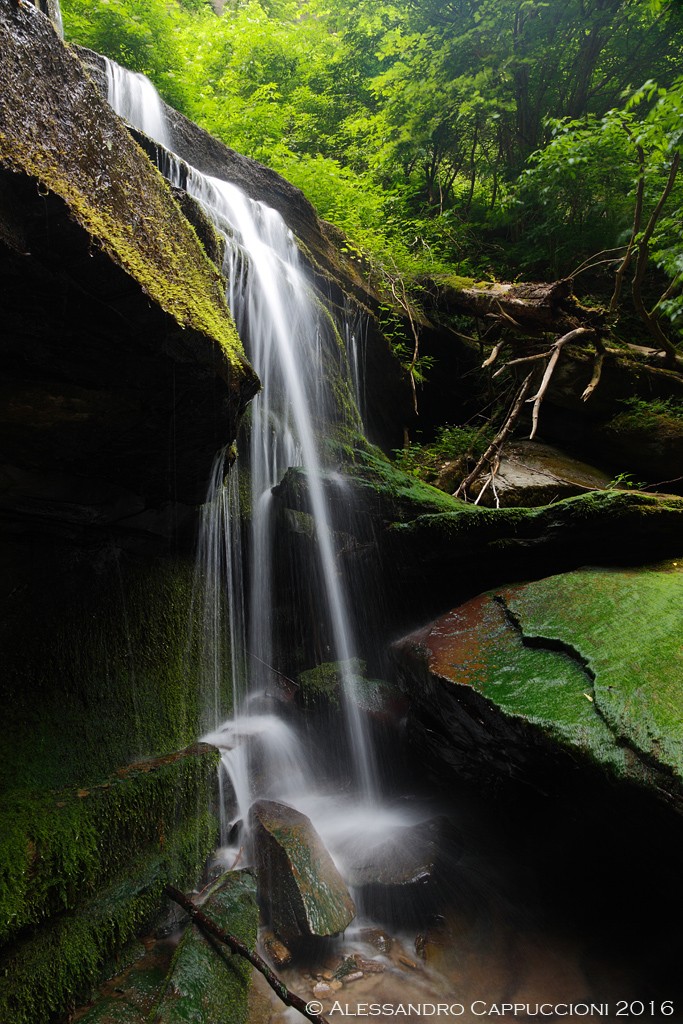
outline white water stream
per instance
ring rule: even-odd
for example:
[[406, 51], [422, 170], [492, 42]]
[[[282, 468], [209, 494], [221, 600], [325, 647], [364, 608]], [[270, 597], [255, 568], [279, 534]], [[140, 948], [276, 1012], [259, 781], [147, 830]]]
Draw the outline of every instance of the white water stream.
[[[330, 486], [318, 446], [337, 411], [327, 369], [330, 362], [338, 367], [347, 351], [349, 394], [362, 400], [362, 373], [357, 347], [364, 339], [362, 325], [348, 321], [338, 333], [304, 272], [292, 233], [278, 212], [247, 197], [236, 185], [203, 174], [173, 154], [163, 106], [148, 80], [108, 63], [109, 102], [117, 112], [169, 150], [161, 159], [163, 173], [174, 184], [180, 185], [200, 202], [224, 239], [227, 298], [249, 358], [264, 386], [250, 406], [246, 461], [250, 509], [248, 537], [243, 537], [237, 465], [231, 469], [224, 484], [224, 455], [217, 458], [197, 558], [205, 596], [202, 613], [205, 644], [203, 667], [207, 693], [206, 739], [222, 749], [222, 764], [234, 795], [234, 805], [222, 828], [225, 843], [236, 820], [246, 821], [252, 800], [263, 797], [285, 801], [309, 815], [336, 859], [343, 863], [356, 835], [363, 834], [366, 846], [387, 838], [392, 831], [414, 821], [416, 815], [381, 806], [375, 758], [355, 695], [351, 658], [356, 654], [328, 509]], [[259, 699], [272, 680], [278, 652], [274, 649], [274, 503], [272, 492], [289, 467], [303, 466], [322, 583], [318, 600], [333, 646], [326, 660], [340, 662], [345, 720], [351, 764], [345, 767], [353, 782], [353, 792], [343, 797], [325, 791], [317, 779], [330, 754], [315, 748], [315, 737], [302, 737]], [[223, 722], [219, 693], [226, 673], [233, 677], [233, 717]]]

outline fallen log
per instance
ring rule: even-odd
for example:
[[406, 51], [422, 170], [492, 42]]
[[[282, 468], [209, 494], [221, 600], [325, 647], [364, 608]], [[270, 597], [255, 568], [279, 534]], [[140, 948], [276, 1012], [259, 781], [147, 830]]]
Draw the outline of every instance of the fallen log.
[[445, 277], [431, 283], [427, 288], [439, 310], [454, 313], [466, 314], [489, 323], [499, 321], [502, 328], [527, 336], [547, 332], [563, 334], [579, 327], [589, 328], [600, 333], [608, 330], [610, 314], [607, 309], [583, 307], [573, 295], [573, 280], [569, 278], [549, 283], [534, 283], [476, 282], [457, 277]]

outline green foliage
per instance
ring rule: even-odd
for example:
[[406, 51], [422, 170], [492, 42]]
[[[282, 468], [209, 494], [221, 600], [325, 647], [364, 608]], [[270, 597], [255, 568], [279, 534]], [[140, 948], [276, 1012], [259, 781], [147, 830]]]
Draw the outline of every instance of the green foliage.
[[611, 429], [618, 431], [631, 431], [636, 430], [652, 434], [656, 437], [658, 432], [666, 426], [680, 429], [683, 424], [683, 400], [675, 398], [660, 399], [656, 398], [645, 400], [634, 396], [623, 401], [624, 411], [618, 414], [611, 422]]
[[[320, 212], [347, 234], [349, 255], [373, 273], [391, 303], [391, 281], [409, 282], [447, 271], [481, 276], [490, 272], [493, 260], [499, 273], [546, 276], [569, 272], [595, 251], [626, 242], [632, 217], [635, 165], [632, 151], [639, 129], [629, 138], [624, 126], [659, 123], [662, 133], [672, 135], [663, 122], [676, 116], [672, 87], [683, 53], [682, 12], [677, 5], [638, 0], [569, 0], [565, 3], [519, 3], [514, 0], [413, 0], [405, 4], [364, 0], [232, 0], [218, 16], [204, 0], [62, 0], [67, 35], [151, 76], [166, 99], [230, 146], [273, 167], [299, 186]], [[673, 282], [681, 276], [682, 264], [677, 200], [666, 210], [649, 250], [653, 264]], [[670, 93], [660, 95], [654, 120], [645, 111], [647, 100], [623, 109], [622, 94], [653, 77]], [[659, 312], [675, 324], [683, 314], [676, 293], [661, 297]], [[652, 170], [649, 197], [654, 196], [657, 160], [650, 149]]]
[[412, 443], [394, 452], [396, 466], [404, 472], [428, 481], [433, 480], [437, 475], [445, 462], [455, 460], [466, 455], [477, 457], [485, 451], [491, 439], [491, 431], [467, 426], [453, 426], [445, 425], [438, 428], [435, 440], [427, 444]]

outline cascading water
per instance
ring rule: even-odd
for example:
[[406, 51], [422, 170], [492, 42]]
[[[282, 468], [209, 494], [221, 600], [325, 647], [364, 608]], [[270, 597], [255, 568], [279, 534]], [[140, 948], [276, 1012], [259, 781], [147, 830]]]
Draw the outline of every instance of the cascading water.
[[[338, 333], [304, 273], [292, 233], [278, 212], [247, 197], [236, 185], [204, 175], [169, 151], [160, 154], [160, 167], [171, 183], [182, 187], [202, 204], [225, 241], [226, 295], [249, 358], [263, 383], [262, 391], [251, 404], [246, 461], [250, 505], [248, 538], [243, 538], [237, 469], [233, 466], [224, 485], [225, 452], [217, 459], [200, 542], [198, 563], [205, 596], [203, 622], [206, 645], [203, 659], [207, 739], [222, 749], [222, 765], [235, 799], [222, 828], [222, 841], [227, 844], [237, 820], [246, 823], [250, 803], [261, 796], [292, 803], [309, 816], [342, 867], [350, 857], [352, 835], [361, 831], [366, 849], [414, 820], [416, 814], [380, 806], [376, 763], [355, 692], [354, 646], [346, 599], [337, 568], [333, 534], [327, 501], [335, 479], [325, 471], [318, 446], [339, 411], [328, 376], [344, 364], [345, 378], [339, 378], [351, 401], [363, 395], [358, 347], [363, 343], [362, 325], [355, 323]], [[327, 660], [339, 663], [353, 791], [344, 798], [329, 794], [315, 784], [315, 766], [327, 760], [323, 752], [307, 749], [305, 740], [262, 700], [278, 660], [274, 644], [274, 501], [272, 492], [290, 467], [303, 467], [322, 584], [318, 602], [333, 647]], [[116, 111], [166, 147], [169, 133], [158, 120], [162, 107], [150, 84], [108, 62], [109, 101]], [[233, 681], [233, 717], [222, 723], [221, 686], [229, 673]], [[223, 651], [229, 645], [230, 663], [223, 660]]]
[[172, 149], [172, 142], [170, 130], [161, 99], [152, 83], [143, 74], [131, 72], [105, 57], [104, 60], [107, 79], [107, 98], [109, 103], [117, 113], [131, 124], [168, 149]]

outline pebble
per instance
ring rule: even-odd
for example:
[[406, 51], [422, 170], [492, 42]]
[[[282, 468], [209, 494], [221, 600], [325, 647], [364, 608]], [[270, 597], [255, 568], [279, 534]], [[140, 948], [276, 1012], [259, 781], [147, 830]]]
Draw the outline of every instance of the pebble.
[[268, 957], [277, 968], [285, 967], [291, 962], [292, 956], [290, 950], [272, 933], [268, 933], [262, 940], [263, 947]]
[[333, 991], [331, 985], [325, 982], [317, 982], [313, 989], [313, 995], [317, 997], [323, 996], [328, 994]]
[[360, 938], [371, 945], [381, 953], [387, 954], [391, 951], [393, 944], [393, 938], [379, 929], [373, 928], [361, 929]]
[[347, 974], [344, 978], [344, 983], [355, 981], [361, 979], [364, 975], [362, 971], [358, 971]]
[[406, 956], [401, 954], [398, 956], [398, 960], [402, 965], [412, 969], [417, 969], [417, 963]]
[[385, 965], [375, 960], [366, 960], [359, 954], [354, 954], [354, 960], [359, 970], [365, 973], [383, 973], [385, 970]]

